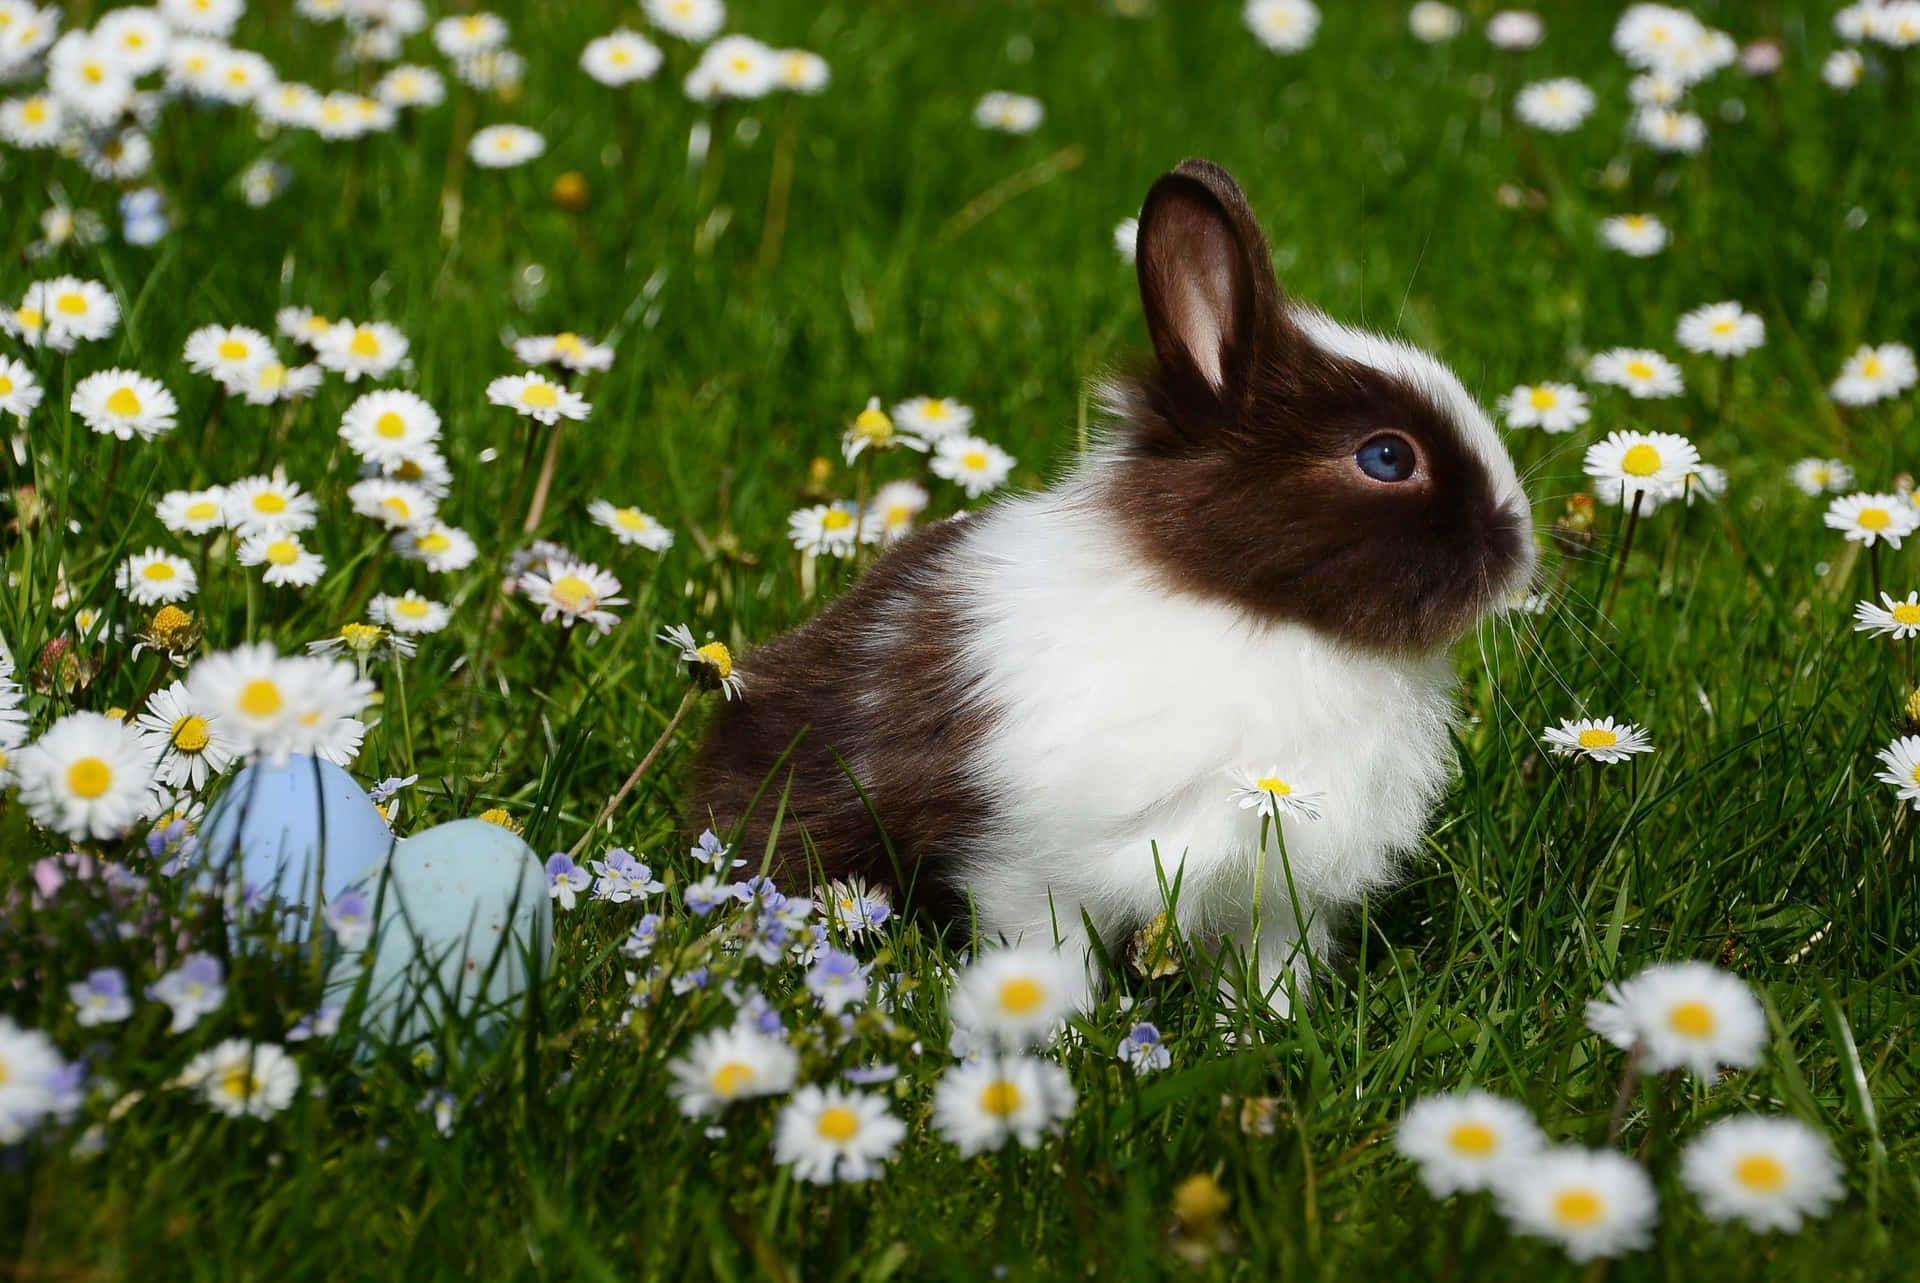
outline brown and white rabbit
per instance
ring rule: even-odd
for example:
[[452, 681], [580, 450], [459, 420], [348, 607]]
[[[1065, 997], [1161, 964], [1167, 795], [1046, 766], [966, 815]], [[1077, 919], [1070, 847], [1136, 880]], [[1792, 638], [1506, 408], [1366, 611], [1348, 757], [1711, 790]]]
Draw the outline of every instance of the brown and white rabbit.
[[1163, 885], [1180, 879], [1177, 916], [1188, 933], [1250, 945], [1261, 812], [1236, 806], [1234, 770], [1276, 764], [1294, 787], [1324, 793], [1320, 818], [1283, 820], [1286, 860], [1266, 859], [1258, 951], [1261, 989], [1284, 1010], [1283, 968], [1325, 948], [1337, 913], [1392, 877], [1397, 856], [1414, 847], [1451, 770], [1451, 644], [1529, 582], [1535, 561], [1530, 512], [1513, 464], [1486, 415], [1443, 364], [1406, 344], [1349, 328], [1282, 293], [1261, 230], [1233, 178], [1212, 163], [1190, 159], [1152, 185], [1139, 221], [1136, 268], [1156, 360], [1143, 375], [1107, 387], [1111, 435], [1056, 486], [917, 532], [813, 620], [744, 656], [745, 697], [720, 707], [696, 761], [692, 820], [725, 829], [772, 777], [746, 827], [743, 855], [759, 856], [782, 794], [786, 797], [775, 876], [782, 885], [853, 875], [889, 885], [991, 937], [1084, 941], [1082, 912], [1112, 944], [1165, 908]]

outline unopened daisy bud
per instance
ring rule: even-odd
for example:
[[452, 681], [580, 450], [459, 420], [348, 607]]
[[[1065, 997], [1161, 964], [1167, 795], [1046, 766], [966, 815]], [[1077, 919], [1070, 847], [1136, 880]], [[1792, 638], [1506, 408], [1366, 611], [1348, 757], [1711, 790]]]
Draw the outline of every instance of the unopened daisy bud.
[[901, 446], [920, 451], [927, 450], [927, 442], [898, 430], [891, 419], [882, 408], [878, 397], [872, 397], [850, 426], [843, 438], [843, 453], [849, 465], [868, 447], [878, 451]]
[[1905, 702], [1903, 711], [1908, 723], [1915, 725], [1920, 725], [1920, 687], [1917, 687], [1910, 693]]
[[165, 655], [175, 666], [185, 666], [191, 653], [198, 648], [204, 632], [201, 622], [190, 612], [170, 603], [163, 606], [153, 614], [144, 631], [136, 634], [134, 651], [136, 658], [142, 648]]
[[569, 170], [559, 175], [554, 181], [552, 188], [552, 199], [555, 206], [568, 213], [581, 213], [589, 203], [591, 192], [587, 179], [580, 172]]

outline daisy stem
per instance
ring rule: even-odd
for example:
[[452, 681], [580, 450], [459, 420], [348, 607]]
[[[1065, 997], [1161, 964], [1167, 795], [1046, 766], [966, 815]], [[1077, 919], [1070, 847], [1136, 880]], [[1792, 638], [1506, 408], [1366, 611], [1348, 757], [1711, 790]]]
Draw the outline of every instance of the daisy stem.
[[1457, 1276], [1465, 1231], [1465, 1224], [1469, 1203], [1465, 1198], [1456, 1198], [1446, 1227], [1441, 1261], [1436, 1276], [1436, 1283], [1453, 1283]]
[[105, 505], [110, 503], [114, 495], [117, 475], [121, 465], [123, 450], [125, 442], [116, 436], [112, 449], [104, 486], [102, 522], [106, 525]]
[[1882, 595], [1882, 583], [1879, 563], [1880, 557], [1880, 545], [1877, 539], [1869, 549], [1869, 563], [1872, 599], [1877, 602]]
[[568, 852], [569, 859], [576, 857], [583, 849], [594, 832], [611, 817], [655, 760], [691, 709], [699, 694], [695, 687], [685, 693], [679, 706], [657, 739], [620, 787], [607, 802]]
[[1270, 807], [1269, 814], [1262, 816], [1260, 845], [1256, 857], [1251, 916], [1251, 938], [1248, 964], [1251, 983], [1248, 988], [1257, 988], [1259, 974], [1259, 948], [1263, 918], [1262, 903], [1268, 845], [1268, 822], [1270, 818], [1276, 840], [1280, 831], [1277, 809]]
[[1641, 1076], [1641, 1069], [1644, 1053], [1644, 1043], [1636, 1041], [1625, 1068], [1609, 1120], [1605, 1144], [1610, 1148], [1616, 1143], [1623, 1128], [1627, 1112], [1637, 1091]]
[[797, 109], [790, 99], [781, 120], [772, 162], [766, 209], [763, 221], [763, 235], [757, 258], [756, 270], [764, 274], [777, 264], [782, 250], [790, 202], [798, 128]]
[[529, 534], [536, 530], [543, 515], [557, 465], [557, 459], [565, 423], [562, 419], [551, 426], [549, 431], [546, 450], [523, 525], [523, 532]]
[[204, 460], [213, 458], [213, 450], [217, 435], [217, 431], [228, 397], [223, 393], [215, 401], [203, 423], [200, 457]]
[[873, 462], [876, 450], [863, 451], [860, 467], [856, 475], [855, 492], [854, 560], [857, 568], [862, 558], [864, 527], [867, 517], [871, 489]]
[[539, 689], [551, 692], [559, 675], [564, 657], [575, 629], [574, 625], [569, 624], [561, 629], [548, 670], [542, 681]]
[[440, 204], [441, 208], [440, 234], [443, 241], [453, 241], [458, 235], [462, 207], [461, 189], [469, 140], [472, 132], [475, 110], [475, 93], [468, 89], [457, 96], [454, 128], [451, 132]]
[[416, 773], [414, 747], [404, 677], [404, 663], [396, 656], [392, 661], [394, 690], [400, 714], [401, 730], [406, 763], [405, 774], [411, 775]]
[[1645, 491], [1637, 489], [1622, 540], [1611, 586], [1601, 612], [1602, 622], [1609, 621], [1612, 610], [1623, 582], [1625, 573], [1640, 515]]

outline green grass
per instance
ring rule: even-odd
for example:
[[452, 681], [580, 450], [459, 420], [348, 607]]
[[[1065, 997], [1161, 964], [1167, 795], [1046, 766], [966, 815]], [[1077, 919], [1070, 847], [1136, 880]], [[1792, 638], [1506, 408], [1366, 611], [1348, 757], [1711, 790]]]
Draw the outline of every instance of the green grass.
[[[1915, 830], [1871, 759], [1902, 727], [1902, 653], [1847, 631], [1869, 571], [1784, 477], [1800, 455], [1843, 456], [1874, 489], [1911, 464], [1915, 399], [1843, 413], [1823, 391], [1855, 344], [1920, 334], [1920, 203], [1903, 62], [1842, 98], [1820, 84], [1830, 6], [1704, 4], [1698, 12], [1741, 38], [1779, 38], [1787, 69], [1770, 81], [1727, 72], [1694, 94], [1713, 136], [1698, 158], [1661, 158], [1625, 140], [1627, 71], [1607, 47], [1612, 6], [1554, 6], [1542, 48], [1497, 56], [1474, 30], [1449, 47], [1415, 44], [1398, 3], [1334, 4], [1310, 53], [1275, 58], [1240, 27], [1237, 4], [1164, 1], [1138, 21], [1089, 3], [733, 2], [731, 29], [823, 52], [835, 79], [820, 98], [695, 108], [677, 90], [692, 55], [669, 40], [667, 71], [618, 100], [574, 68], [580, 47], [623, 17], [614, 5], [503, 6], [530, 66], [519, 102], [476, 101], [475, 122], [521, 121], [547, 135], [547, 156], [508, 173], [464, 171], [457, 231], [444, 237], [441, 199], [460, 96], [358, 145], [258, 136], [245, 114], [170, 106], [153, 136], [176, 227], [162, 243], [25, 256], [54, 191], [113, 220], [113, 192], [50, 153], [0, 152], [0, 298], [64, 269], [111, 284], [127, 316], [114, 338], [63, 359], [19, 348], [50, 389], [7, 473], [16, 492], [0, 626], [23, 667], [87, 605], [138, 626], [111, 586], [118, 557], [166, 537], [150, 499], [280, 465], [321, 497], [328, 578], [307, 593], [246, 592], [251, 573], [217, 555], [199, 601], [212, 649], [259, 637], [291, 651], [355, 618], [369, 593], [416, 586], [456, 606], [456, 624], [406, 666], [354, 770], [367, 781], [416, 770], [402, 831], [504, 806], [540, 853], [567, 848], [660, 732], [685, 688], [655, 631], [682, 621], [742, 649], [803, 619], [849, 577], [828, 565], [810, 602], [783, 536], [815, 455], [835, 459], [830, 489], [852, 494], [837, 435], [868, 396], [956, 395], [1035, 487], [1061, 474], [1084, 437], [1089, 379], [1145, 348], [1133, 282], [1109, 238], [1155, 176], [1188, 154], [1218, 159], [1245, 184], [1293, 294], [1436, 350], [1488, 404], [1518, 382], [1576, 378], [1589, 352], [1624, 343], [1669, 351], [1681, 311], [1731, 297], [1766, 317], [1768, 345], [1719, 375], [1687, 357], [1688, 396], [1652, 404], [1599, 390], [1580, 434], [1512, 437], [1544, 530], [1580, 487], [1583, 446], [1613, 427], [1684, 431], [1732, 478], [1724, 505], [1664, 510], [1642, 526], [1611, 622], [1599, 617], [1621, 524], [1607, 511], [1552, 614], [1463, 646], [1459, 779], [1403, 885], [1363, 906], [1315, 1002], [1229, 1046], [1207, 977], [1122, 975], [1063, 1058], [1081, 1098], [1061, 1137], [1036, 1150], [961, 1161], [925, 1118], [947, 1039], [942, 987], [929, 979], [953, 945], [897, 920], [874, 956], [918, 991], [890, 1028], [868, 1015], [853, 1046], [805, 1042], [806, 1080], [877, 1058], [902, 1065], [892, 1092], [910, 1135], [884, 1181], [823, 1191], [793, 1183], [767, 1156], [774, 1106], [736, 1107], [717, 1138], [674, 1112], [665, 1067], [694, 1031], [728, 1018], [718, 986], [627, 1014], [620, 941], [640, 910], [592, 903], [558, 917], [553, 972], [510, 1037], [488, 1050], [447, 1037], [430, 1063], [309, 1042], [295, 1049], [308, 1083], [326, 1087], [269, 1122], [223, 1120], [165, 1081], [222, 1035], [276, 1041], [318, 994], [301, 958], [255, 948], [236, 961], [228, 1005], [184, 1036], [148, 1001], [126, 1025], [79, 1029], [64, 986], [105, 964], [147, 984], [176, 956], [96, 928], [100, 892], [76, 883], [45, 907], [23, 895], [28, 863], [60, 845], [0, 808], [0, 1010], [92, 1062], [96, 1089], [71, 1128], [50, 1130], [0, 1163], [0, 1264], [21, 1278], [937, 1278], [1188, 1277], [1165, 1239], [1174, 1187], [1202, 1171], [1225, 1189], [1233, 1248], [1199, 1270], [1216, 1278], [1433, 1278], [1456, 1234], [1465, 1277], [1579, 1277], [1555, 1248], [1509, 1236], [1488, 1203], [1432, 1200], [1388, 1142], [1413, 1098], [1471, 1083], [1525, 1100], [1555, 1138], [1599, 1144], [1625, 1060], [1582, 1026], [1585, 1001], [1654, 959], [1717, 959], [1764, 993], [1774, 1032], [1765, 1064], [1706, 1089], [1685, 1079], [1646, 1084], [1623, 1133], [1654, 1170], [1665, 1205], [1654, 1248], [1613, 1263], [1612, 1279], [1904, 1277], [1920, 1184]], [[227, 406], [177, 356], [188, 331], [213, 322], [267, 326], [281, 304], [397, 323], [412, 339], [411, 386], [440, 408], [455, 485], [444, 511], [482, 545], [473, 570], [437, 580], [394, 558], [340, 497], [354, 470], [333, 429], [358, 387], [331, 379], [278, 440], [279, 412]], [[632, 600], [611, 637], [569, 647], [550, 680], [556, 633], [516, 600], [493, 623], [499, 566], [517, 544], [533, 442], [482, 390], [515, 365], [501, 335], [569, 328], [618, 343], [615, 368], [587, 385], [594, 416], [567, 431], [542, 534], [615, 569]], [[1829, 1133], [1848, 1173], [1845, 1203], [1794, 1238], [1709, 1225], [1673, 1177], [1679, 1147], [1704, 1121], [1744, 1109], [1792, 1113]], [[116, 453], [65, 411], [72, 382], [112, 363], [162, 378], [182, 401], [173, 435]], [[613, 831], [678, 886], [696, 876], [676, 835], [689, 731], [640, 784]], [[1645, 723], [1660, 751], [1591, 781], [1540, 754], [1539, 728], [1585, 710]], [[127, 706], [160, 675], [160, 660], [96, 641], [91, 686], [29, 697], [36, 731], [69, 709]], [[265, 4], [238, 31], [288, 78], [339, 86], [333, 38]], [[1602, 106], [1573, 136], [1524, 135], [1506, 109], [1521, 83], [1563, 73], [1588, 80]], [[1175, 1066], [1138, 1080], [1114, 1062], [1122, 993], [1152, 1005]], [[665, 556], [621, 550], [584, 515], [594, 497], [641, 505], [680, 533]], [[1036, 92], [1049, 117], [1025, 139], [976, 131], [970, 105], [990, 87]], [[1675, 232], [1664, 255], [1633, 261], [1599, 248], [1599, 218], [1655, 211]], [[259, 211], [238, 200], [236, 176], [263, 151], [294, 167], [293, 191]], [[734, 967], [677, 909], [656, 959]], [[1275, 1133], [1243, 1135], [1222, 1098], [1277, 1097]], [[767, 235], [768, 191], [782, 148], [794, 162], [784, 236]], [[571, 168], [592, 186], [583, 213], [556, 208], [549, 184]], [[449, 1138], [416, 1106], [443, 1087], [460, 1101]], [[790, 968], [768, 986], [796, 1025], [810, 1008]], [[1911, 549], [1879, 560], [1889, 589], [1920, 585]], [[688, 128], [712, 121], [715, 163], [688, 168]], [[84, 1158], [72, 1140], [95, 1123], [108, 1145]]]

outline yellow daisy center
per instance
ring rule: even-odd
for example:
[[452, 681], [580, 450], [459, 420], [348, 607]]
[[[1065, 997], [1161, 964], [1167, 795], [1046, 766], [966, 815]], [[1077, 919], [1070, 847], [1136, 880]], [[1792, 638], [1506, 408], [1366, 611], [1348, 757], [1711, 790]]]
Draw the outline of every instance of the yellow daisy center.
[[1905, 626], [1913, 626], [1920, 625], [1920, 604], [1906, 603], [1900, 603], [1893, 606], [1890, 613], [1892, 618], [1895, 622]]
[[242, 713], [255, 717], [269, 717], [281, 711], [284, 703], [283, 698], [276, 684], [269, 679], [257, 678], [250, 681], [241, 689], [236, 705]]
[[828, 530], [839, 530], [847, 528], [853, 524], [853, 516], [841, 509], [832, 509], [822, 516], [822, 528]]
[[569, 612], [576, 614], [591, 608], [596, 599], [591, 587], [586, 581], [576, 575], [565, 575], [551, 584], [549, 592], [551, 600]]
[[610, 61], [617, 66], [623, 66], [629, 63], [631, 59], [629, 52], [624, 47], [616, 45], [610, 48], [608, 55]]
[[753, 69], [753, 60], [743, 55], [737, 55], [731, 59], [731, 65], [737, 73], [746, 74]]
[[988, 465], [988, 457], [981, 451], [969, 451], [962, 456], [961, 461], [962, 466], [970, 471], [984, 471]]
[[854, 421], [853, 430], [856, 436], [875, 442], [883, 442], [891, 438], [894, 430], [890, 418], [882, 411], [870, 408], [860, 412]]
[[173, 723], [170, 734], [171, 747], [186, 753], [197, 753], [203, 751], [210, 742], [209, 724], [204, 718], [189, 714], [178, 719]]
[[113, 781], [113, 771], [105, 761], [97, 757], [84, 757], [69, 765], [67, 773], [68, 789], [76, 796], [89, 800], [99, 798], [109, 790]]
[[1650, 363], [1639, 359], [1632, 359], [1625, 364], [1624, 371], [1630, 378], [1642, 381], [1649, 380], [1654, 377], [1655, 371]]
[[896, 528], [910, 524], [914, 516], [914, 509], [908, 504], [895, 504], [886, 509], [884, 516], [885, 524], [890, 528]]
[[371, 650], [380, 641], [384, 634], [384, 630], [377, 626], [358, 623], [348, 623], [340, 629], [339, 636], [349, 647], [357, 652], [364, 653]]
[[553, 385], [542, 382], [528, 383], [522, 390], [521, 399], [524, 404], [538, 408], [549, 408], [555, 406], [558, 401], [557, 389]]
[[629, 530], [642, 531], [649, 529], [652, 524], [645, 514], [636, 509], [630, 508], [617, 509], [614, 515], [616, 525]]
[[394, 601], [389, 608], [393, 613], [411, 619], [423, 619], [429, 614], [428, 602], [418, 598], [406, 597]]
[[1625, 216], [1622, 221], [1625, 228], [1630, 231], [1637, 232], [1645, 230], [1649, 223], [1648, 216], [1635, 214]]
[[737, 1096], [751, 1085], [755, 1077], [752, 1067], [741, 1061], [729, 1061], [718, 1067], [711, 1076], [710, 1083], [715, 1094], [724, 1098]]
[[201, 500], [188, 505], [185, 511], [185, 516], [188, 520], [197, 521], [211, 520], [218, 514], [218, 505], [209, 500]]
[[96, 85], [105, 81], [106, 75], [104, 67], [97, 63], [89, 62], [82, 67], [82, 75], [88, 82]]
[[1014, 1015], [1027, 1015], [1039, 1007], [1045, 997], [1043, 987], [1032, 979], [1025, 977], [1018, 977], [1002, 983], [998, 995], [1001, 1008]]
[[252, 503], [254, 511], [265, 514], [276, 514], [285, 510], [288, 505], [286, 497], [278, 492], [264, 491], [254, 496]]
[[405, 521], [410, 518], [411, 510], [405, 499], [397, 495], [387, 497], [381, 501], [381, 508], [393, 514], [398, 520]]
[[950, 413], [948, 403], [944, 398], [928, 400], [922, 409], [923, 416], [930, 419], [941, 420], [948, 418]]
[[358, 327], [349, 344], [349, 349], [352, 354], [363, 357], [373, 357], [379, 355], [381, 348], [380, 340], [368, 327]]
[[1558, 1194], [1553, 1201], [1552, 1208], [1554, 1218], [1563, 1225], [1574, 1228], [1586, 1228], [1598, 1224], [1605, 1214], [1605, 1201], [1596, 1193], [1587, 1189], [1571, 1189]]
[[122, 386], [114, 391], [106, 400], [105, 407], [108, 411], [118, 416], [131, 417], [140, 414], [142, 406], [139, 397], [130, 387]]
[[1292, 787], [1279, 778], [1269, 776], [1258, 779], [1256, 783], [1258, 788], [1276, 796], [1289, 796], [1293, 791]]
[[3, 373], [0, 373], [0, 396], [5, 396], [11, 393], [14, 389], [14, 384], [12, 380]]
[[142, 574], [144, 578], [158, 582], [164, 582], [174, 579], [177, 573], [173, 566], [165, 561], [154, 561], [142, 568]]
[[1713, 1033], [1717, 1024], [1713, 1011], [1706, 1003], [1696, 1000], [1689, 1000], [1675, 1004], [1668, 1012], [1668, 1024], [1673, 1031], [1689, 1038], [1705, 1038]]
[[1662, 462], [1659, 452], [1653, 446], [1643, 443], [1638, 443], [1630, 447], [1622, 456], [1621, 465], [1623, 471], [1637, 477], [1650, 477], [1660, 470]]
[[25, 329], [31, 331], [36, 331], [42, 326], [44, 319], [43, 313], [39, 309], [30, 307], [22, 307], [16, 311], [14, 315], [17, 322]]
[[49, 113], [44, 99], [37, 97], [28, 99], [23, 108], [23, 114], [28, 123], [35, 124], [44, 123]]
[[432, 532], [416, 540], [416, 545], [421, 551], [429, 553], [439, 553], [449, 551], [452, 546], [452, 541], [444, 534], [437, 532]]
[[290, 566], [298, 560], [300, 550], [297, 544], [290, 540], [282, 539], [271, 542], [265, 550], [265, 559], [274, 566]]
[[1856, 518], [1856, 524], [1866, 530], [1877, 531], [1885, 529], [1891, 524], [1891, 515], [1886, 509], [1878, 507], [1866, 507], [1861, 509]]
[[1617, 744], [1619, 738], [1615, 732], [1600, 728], [1589, 728], [1578, 732], [1578, 742], [1581, 748], [1590, 749], [1609, 748]]
[[243, 359], [248, 355], [250, 350], [247, 344], [241, 341], [230, 338], [222, 341], [218, 346], [217, 353], [223, 360], [236, 361]]
[[484, 27], [482, 19], [477, 15], [471, 15], [461, 19], [461, 26], [464, 33], [469, 36], [476, 37], [482, 34]]
[[1762, 1193], [1777, 1193], [1786, 1186], [1788, 1173], [1784, 1165], [1774, 1156], [1767, 1154], [1751, 1154], [1741, 1158], [1735, 1165], [1733, 1170], [1736, 1181], [1750, 1190]]
[[236, 1099], [247, 1099], [264, 1088], [264, 1082], [243, 1066], [238, 1066], [229, 1070], [221, 1078], [220, 1089], [226, 1096]]
[[1870, 355], [1862, 363], [1860, 369], [1861, 375], [1867, 378], [1880, 378], [1884, 371], [1884, 367], [1877, 355]]
[[1558, 397], [1552, 390], [1542, 387], [1535, 387], [1530, 390], [1528, 399], [1532, 407], [1537, 410], [1543, 410], [1552, 408], [1558, 403]]
[[984, 1112], [1002, 1118], [1010, 1116], [1020, 1108], [1023, 1098], [1017, 1085], [1007, 1079], [998, 1079], [988, 1084], [980, 1093], [979, 1104]]
[[729, 650], [722, 642], [714, 641], [697, 648], [696, 653], [714, 667], [719, 677], [725, 679], [731, 675], [733, 664]]
[[376, 434], [387, 439], [398, 439], [406, 434], [407, 427], [405, 419], [396, 412], [389, 410], [381, 414], [376, 420], [373, 427]]
[[1917, 764], [1910, 773], [1910, 777], [1916, 785], [1920, 785], [1920, 764]]
[[255, 376], [257, 385], [264, 390], [277, 391], [285, 385], [288, 371], [284, 364], [271, 362], [260, 367]]
[[[554, 336], [553, 345], [556, 352], [577, 356], [582, 354], [583, 350], [582, 342], [577, 334], [570, 332], [562, 332]], [[624, 50], [619, 60], [624, 60]]]
[[1710, 327], [1713, 332], [1720, 335], [1731, 334], [1735, 328], [1735, 322], [1730, 319], [1722, 318], [1712, 322]]
[[858, 1117], [851, 1110], [836, 1106], [823, 1110], [816, 1124], [818, 1134], [824, 1139], [839, 1143], [847, 1142], [855, 1136], [859, 1129]]
[[1493, 1129], [1480, 1122], [1465, 1122], [1455, 1126], [1448, 1135], [1449, 1146], [1457, 1152], [1475, 1157], [1485, 1157], [1493, 1153], [1497, 1147], [1498, 1139]]

